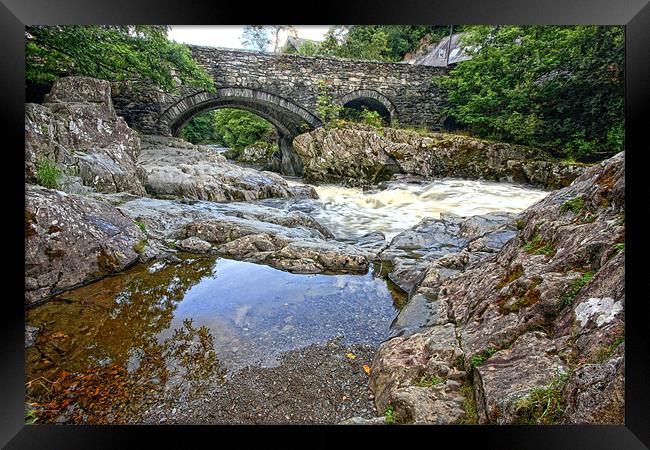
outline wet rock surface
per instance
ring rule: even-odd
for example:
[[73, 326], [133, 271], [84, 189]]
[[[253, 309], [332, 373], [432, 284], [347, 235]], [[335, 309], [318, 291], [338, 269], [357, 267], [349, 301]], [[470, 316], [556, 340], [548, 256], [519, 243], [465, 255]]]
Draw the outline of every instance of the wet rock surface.
[[463, 269], [470, 261], [474, 262], [500, 249], [515, 233], [514, 224], [515, 214], [498, 212], [464, 218], [451, 214], [442, 214], [439, 219], [425, 218], [417, 225], [395, 236], [390, 243], [379, 255], [380, 259], [392, 263], [395, 268], [388, 274], [389, 278], [408, 293], [428, 275], [430, 284], [432, 278], [443, 279]]
[[459, 177], [472, 179], [481, 178], [490, 180], [518, 182], [556, 189], [568, 185], [585, 170], [586, 165], [565, 163], [556, 161], [543, 151], [518, 145], [499, 143], [450, 134], [438, 133], [421, 134], [413, 131], [389, 128], [374, 129], [370, 127], [356, 125], [339, 128], [320, 128], [296, 137], [293, 144], [294, 150], [303, 160], [305, 177], [309, 180], [343, 182], [355, 184], [373, 183], [385, 180], [395, 173], [433, 177]]
[[138, 162], [146, 173], [145, 187], [149, 195], [157, 197], [177, 197], [218, 202], [239, 201], [248, 201], [268, 198], [293, 196], [294, 192], [282, 177], [274, 173], [255, 170], [230, 163], [221, 155], [204, 146], [196, 146], [180, 139], [157, 136], [142, 135], [142, 150], [138, 158]]
[[288, 213], [274, 208], [245, 204], [217, 204], [209, 202], [196, 202], [189, 204], [178, 201], [143, 198], [131, 198], [121, 202], [118, 207], [125, 215], [143, 224], [149, 237], [161, 245], [172, 249], [177, 246], [186, 251], [208, 252], [241, 260], [267, 264], [280, 269], [298, 273], [319, 273], [325, 271], [366, 272], [376, 252], [378, 242], [384, 236], [376, 236], [360, 247], [333, 240], [331, 233], [306, 214], [297, 211]]

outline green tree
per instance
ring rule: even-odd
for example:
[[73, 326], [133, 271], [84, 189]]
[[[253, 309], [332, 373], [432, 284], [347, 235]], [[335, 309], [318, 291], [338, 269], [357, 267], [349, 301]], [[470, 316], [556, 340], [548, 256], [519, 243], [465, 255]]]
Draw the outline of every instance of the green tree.
[[25, 31], [26, 47], [26, 81], [38, 84], [49, 84], [59, 76], [74, 75], [83, 75], [112, 81], [139, 80], [148, 79], [167, 91], [174, 90], [178, 80], [186, 85], [198, 86], [210, 90], [214, 90], [214, 82], [211, 76], [193, 59], [187, 46], [169, 41], [167, 37], [168, 26], [134, 26], [75, 25], [71, 26], [27, 26]]
[[277, 137], [274, 126], [265, 120], [256, 115], [243, 110], [233, 109], [220, 109], [215, 112], [214, 121], [214, 128], [219, 140], [226, 144], [228, 147], [239, 150], [247, 147], [259, 141], [263, 141], [275, 144]]
[[242, 34], [240, 37], [240, 42], [244, 45], [255, 50], [261, 51], [265, 51], [270, 43], [271, 42], [268, 29], [264, 26], [256, 26], [248, 25], [243, 28]]
[[277, 53], [280, 48], [280, 43], [281, 35], [285, 32], [297, 38], [297, 31], [292, 25], [254, 26], [248, 25], [244, 26], [242, 34], [240, 38], [241, 43], [255, 50], [262, 51], [266, 51], [270, 44], [272, 47], [272, 51]]
[[[325, 36], [325, 40], [320, 44], [307, 47], [303, 45], [297, 53], [307, 55], [321, 55], [370, 60], [401, 61], [406, 54], [417, 49], [423, 37], [428, 37], [428, 42], [433, 42], [447, 35], [449, 31], [449, 26], [416, 26], [394, 25], [353, 25], [355, 26], [332, 27]], [[454, 32], [460, 31], [460, 27], [454, 26]]]
[[194, 144], [216, 143], [221, 144], [225, 143], [219, 140], [220, 136], [219, 136], [215, 129], [215, 119], [216, 113], [214, 110], [198, 115], [189, 121], [180, 131], [180, 137]]
[[478, 136], [541, 147], [555, 152], [557, 156], [567, 156], [579, 159], [597, 152], [607, 156], [624, 149], [624, 30], [618, 26], [476, 26], [468, 28], [464, 43], [475, 49], [472, 60], [459, 63], [441, 83], [449, 91], [450, 115], [463, 127]]

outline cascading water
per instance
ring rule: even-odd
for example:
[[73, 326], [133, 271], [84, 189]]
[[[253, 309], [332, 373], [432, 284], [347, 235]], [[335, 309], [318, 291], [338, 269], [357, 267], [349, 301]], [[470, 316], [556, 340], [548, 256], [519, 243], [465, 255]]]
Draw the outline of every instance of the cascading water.
[[[265, 205], [291, 210], [299, 210], [309, 214], [333, 232], [337, 239], [353, 240], [371, 232], [382, 232], [389, 241], [397, 234], [413, 226], [426, 217], [439, 218], [441, 213], [451, 213], [463, 216], [478, 215], [496, 211], [519, 212], [546, 196], [548, 192], [539, 189], [507, 183], [454, 179], [443, 179], [418, 183], [396, 182], [387, 183], [384, 189], [365, 190], [356, 188], [325, 184], [315, 186], [320, 199], [273, 199], [261, 201]], [[290, 179], [289, 184], [299, 184]]]

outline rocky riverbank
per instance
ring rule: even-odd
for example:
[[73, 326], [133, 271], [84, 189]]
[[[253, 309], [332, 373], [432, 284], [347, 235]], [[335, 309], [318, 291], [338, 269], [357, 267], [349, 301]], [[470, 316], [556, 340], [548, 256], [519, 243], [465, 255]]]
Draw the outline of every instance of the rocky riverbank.
[[[26, 104], [25, 304], [32, 307], [60, 293], [122, 271], [135, 264], [157, 258], [176, 261], [178, 252], [209, 254], [256, 263], [299, 274], [334, 273], [366, 273], [373, 264], [409, 296], [390, 328], [390, 337], [379, 347], [367, 372], [342, 359], [337, 345], [304, 351], [304, 355], [322, 355], [323, 367], [348, 379], [328, 394], [333, 396], [363, 395], [359, 383], [368, 371], [377, 416], [387, 415], [401, 423], [623, 423], [624, 402], [624, 153], [592, 167], [550, 161], [533, 149], [442, 134], [422, 135], [404, 130], [320, 129], [297, 137], [294, 143], [309, 179], [372, 182], [382, 180], [397, 172], [427, 177], [453, 176], [518, 181], [558, 189], [519, 214], [499, 212], [466, 217], [444, 214], [439, 218], [427, 218], [388, 241], [381, 232], [341, 241], [309, 214], [252, 203], [262, 199], [317, 196], [312, 186], [290, 184], [277, 174], [236, 166], [208, 149], [178, 139], [136, 134], [113, 111], [109, 82], [80, 77], [58, 80], [43, 105]], [[310, 378], [300, 381], [293, 363], [273, 371], [255, 370], [216, 395], [225, 400], [240, 398], [237, 417], [254, 422], [305, 420], [311, 423], [338, 422], [353, 414], [352, 423], [365, 423], [369, 415], [366, 394], [345, 412], [334, 399], [313, 412], [307, 408], [292, 416], [296, 404], [288, 398], [315, 398], [323, 393], [308, 382], [324, 375], [310, 365]], [[258, 403], [254, 394], [289, 375], [300, 392], [278, 396], [283, 419]], [[223, 423], [228, 419], [215, 410], [202, 415], [198, 402], [176, 414], [154, 411], [144, 420]], [[39, 186], [45, 159], [59, 167], [55, 189]], [[299, 351], [286, 356], [289, 362], [304, 356]], [[373, 349], [358, 349], [369, 362]], [[39, 332], [29, 327], [29, 343]]]
[[[506, 243], [494, 238], [497, 228], [478, 246], [501, 250], [487, 258], [478, 256], [472, 243], [452, 247], [453, 253], [422, 263], [421, 275], [411, 290], [411, 299], [394, 324], [395, 337], [382, 344], [374, 360], [370, 384], [378, 411], [391, 410], [398, 421], [421, 423], [624, 423], [624, 234], [624, 154], [619, 154], [584, 173], [568, 187], [554, 192], [525, 211], [514, 223], [516, 233], [507, 227], [501, 229], [515, 235]], [[449, 224], [444, 221], [439, 225], [447, 231]]]
[[386, 180], [396, 173], [422, 176], [432, 178], [453, 177], [524, 183], [545, 188], [555, 189], [567, 186], [589, 166], [583, 164], [558, 161], [543, 151], [518, 145], [487, 141], [458, 135], [441, 133], [422, 133], [402, 129], [386, 128], [378, 129], [361, 125], [350, 125], [339, 128], [320, 128], [294, 138], [293, 148], [303, 161], [305, 178], [310, 181], [324, 181], [357, 184], [369, 184]]

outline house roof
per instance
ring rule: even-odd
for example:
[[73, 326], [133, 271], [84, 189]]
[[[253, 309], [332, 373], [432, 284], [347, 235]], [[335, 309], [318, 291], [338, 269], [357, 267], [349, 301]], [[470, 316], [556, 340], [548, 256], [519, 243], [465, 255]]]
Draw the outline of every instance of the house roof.
[[321, 42], [319, 41], [312, 40], [310, 39], [300, 38], [292, 36], [288, 36], [284, 46], [282, 48], [286, 48], [291, 45], [294, 49], [299, 50], [301, 46], [308, 42], [315, 44], [319, 44]]

